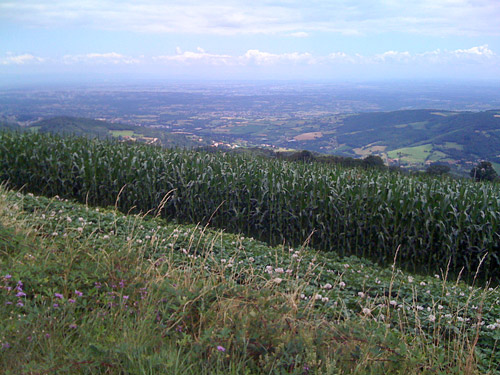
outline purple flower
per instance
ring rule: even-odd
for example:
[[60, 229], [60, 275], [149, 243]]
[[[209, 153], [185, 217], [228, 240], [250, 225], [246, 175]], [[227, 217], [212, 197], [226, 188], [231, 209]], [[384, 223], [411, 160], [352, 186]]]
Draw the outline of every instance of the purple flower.
[[68, 302], [70, 303], [74, 303], [77, 301], [74, 299], [68, 299]]
[[63, 299], [63, 295], [59, 293], [55, 293], [54, 295], [56, 298]]
[[68, 326], [70, 327], [68, 328], [76, 329], [77, 327], [77, 325], [76, 324], [72, 324]]
[[4, 304], [8, 305], [12, 305], [12, 302], [8, 301]]
[[95, 284], [94, 284], [97, 289], [101, 288], [101, 286], [102, 286], [100, 282], [95, 282]]
[[219, 352], [224, 352], [226, 351], [225, 347], [224, 347], [220, 345], [219, 346], [218, 344], [217, 349]]
[[9, 343], [7, 342], [3, 343], [2, 344], [2, 349], [7, 349], [11, 347]]
[[12, 278], [13, 277], [9, 274], [8, 274], [4, 276], [4, 280], [5, 278], [7, 280]]
[[75, 290], [75, 295], [79, 297], [82, 297], [83, 295], [83, 293], [81, 291]]
[[16, 305], [20, 307], [23, 307], [25, 305], [20, 301], [18, 301]]
[[126, 295], [124, 296], [123, 297], [124, 300], [128, 300], [129, 298], [130, 297]]
[[58, 308], [60, 306], [56, 303], [54, 303], [53, 306], [54, 308]]
[[16, 297], [25, 297], [26, 295], [27, 294], [21, 291], [19, 291], [16, 295]]
[[124, 288], [125, 284], [123, 280], [122, 279], [119, 283], [120, 288]]

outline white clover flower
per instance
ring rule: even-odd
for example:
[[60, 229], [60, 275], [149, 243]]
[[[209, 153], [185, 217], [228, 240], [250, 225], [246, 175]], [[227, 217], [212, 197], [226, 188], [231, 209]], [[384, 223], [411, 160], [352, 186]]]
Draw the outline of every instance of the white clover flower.
[[340, 283], [339, 281], [339, 286], [340, 288], [344, 288], [346, 285], [346, 283], [342, 281]]
[[348, 264], [344, 264], [344, 268], [346, 269], [350, 267], [350, 265]]
[[430, 314], [428, 318], [430, 322], [434, 322], [436, 320], [436, 316], [432, 314]]
[[324, 297], [320, 294], [317, 294], [314, 296], [315, 300], [320, 300]]
[[103, 236], [103, 239], [109, 239], [110, 237], [110, 236], [106, 234], [106, 235]]
[[251, 256], [248, 260], [250, 261], [248, 262], [253, 262], [256, 260], [252, 257]]
[[392, 299], [389, 303], [390, 305], [395, 306], [397, 305], [397, 301], [393, 300]]
[[497, 328], [497, 325], [495, 324], [489, 324], [491, 325], [487, 325], [486, 328], [492, 330], [493, 330]]
[[411, 283], [415, 280], [414, 279], [412, 276], [408, 276], [408, 282]]
[[329, 283], [326, 284], [321, 288], [326, 289], [329, 290], [327, 289], [331, 289], [334, 287]]
[[422, 282], [420, 282], [421, 287], [422, 286], [426, 286], [426, 284], [423, 280]]
[[365, 297], [365, 293], [361, 292], [359, 292], [357, 293], [359, 297], [364, 298]]
[[280, 267], [278, 269], [277, 267], [274, 271], [277, 273], [284, 273], [284, 269]]
[[365, 308], [362, 309], [362, 313], [365, 315], [369, 315], [371, 314], [371, 310], [370, 309], [365, 307]]
[[419, 312], [420, 311], [424, 310], [424, 307], [422, 306], [418, 306], [417, 304], [416, 308]]
[[328, 297], [324, 297], [320, 300], [323, 302], [328, 302], [329, 300], [329, 298]]
[[66, 219], [68, 223], [71, 223], [72, 221], [72, 219], [68, 216]]
[[438, 305], [438, 310], [440, 310], [444, 309], [444, 306], [439, 304]]

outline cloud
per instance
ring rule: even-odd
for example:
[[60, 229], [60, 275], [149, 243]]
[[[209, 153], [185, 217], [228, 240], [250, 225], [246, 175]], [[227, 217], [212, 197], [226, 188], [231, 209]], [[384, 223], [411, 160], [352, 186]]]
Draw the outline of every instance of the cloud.
[[99, 29], [155, 33], [238, 35], [236, 34], [276, 34], [303, 37], [312, 32], [319, 31], [352, 35], [392, 32], [432, 35], [436, 36], [451, 35], [500, 35], [500, 2], [496, 0], [358, 0], [343, 1], [313, 0], [306, 2], [299, 0], [278, 1], [262, 0], [247, 1], [239, 0], [202, 1], [192, 0], [171, 0], [167, 2], [160, 0], [102, 0], [98, 1], [54, 0], [49, 1], [33, 0], [3, 0], [0, 4], [0, 21], [22, 24], [31, 27], [88, 27]]
[[292, 32], [294, 33], [290, 33], [289, 36], [297, 38], [305, 38], [309, 37], [309, 34], [305, 32]]
[[43, 58], [35, 56], [31, 54], [24, 54], [16, 55], [12, 53], [8, 52], [4, 58], [0, 57], [0, 65], [23, 65], [33, 63], [40, 63], [46, 61]]
[[177, 54], [175, 55], [168, 55], [153, 57], [153, 61], [162, 61], [166, 62], [171, 61], [183, 63], [199, 62], [214, 65], [229, 65], [234, 63], [234, 59], [231, 55], [215, 54], [207, 53], [203, 48], [198, 47], [196, 52], [188, 51], [182, 51], [178, 46], [176, 50]]
[[141, 59], [129, 57], [115, 52], [110, 52], [108, 53], [93, 53], [73, 55], [65, 55], [63, 58], [63, 62], [67, 64], [78, 63], [105, 64], [138, 64]]
[[243, 55], [238, 59], [244, 63], [254, 63], [258, 65], [273, 65], [279, 63], [287, 62], [296, 63], [305, 63], [312, 64], [316, 61], [310, 53], [300, 53], [296, 52], [290, 53], [276, 54], [267, 52], [263, 52], [256, 49], [249, 50]]

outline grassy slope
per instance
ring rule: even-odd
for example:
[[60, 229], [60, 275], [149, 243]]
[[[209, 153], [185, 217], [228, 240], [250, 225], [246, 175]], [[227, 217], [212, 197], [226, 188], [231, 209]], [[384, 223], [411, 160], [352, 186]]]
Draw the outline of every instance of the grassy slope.
[[268, 247], [258, 241], [194, 226], [172, 225], [159, 220], [123, 215], [113, 210], [93, 209], [71, 202], [3, 191], [0, 196], [0, 319], [5, 323], [0, 326], [0, 364], [2, 373], [112, 373], [154, 374], [173, 373], [296, 373], [356, 373], [361, 374], [410, 373], [488, 373], [499, 369], [500, 357], [494, 350], [499, 337], [499, 289], [479, 289], [446, 280], [446, 276], [424, 277], [407, 274], [397, 269], [384, 269], [354, 257], [341, 260], [333, 254], [318, 253], [306, 248]]

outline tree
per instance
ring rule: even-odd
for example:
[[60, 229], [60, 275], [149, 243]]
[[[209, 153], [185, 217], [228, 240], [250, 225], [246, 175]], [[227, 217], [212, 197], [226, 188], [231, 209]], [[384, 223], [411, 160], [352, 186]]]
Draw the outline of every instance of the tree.
[[426, 169], [426, 173], [432, 175], [436, 176], [440, 176], [442, 175], [450, 172], [450, 166], [442, 164], [430, 164]]
[[374, 168], [382, 168], [386, 165], [385, 164], [383, 160], [380, 156], [376, 155], [368, 155], [367, 157], [363, 159], [363, 164], [365, 167]]
[[483, 161], [479, 163], [470, 171], [470, 176], [476, 180], [477, 181], [491, 181], [495, 180], [498, 176], [497, 172], [496, 172], [491, 163], [492, 162]]

